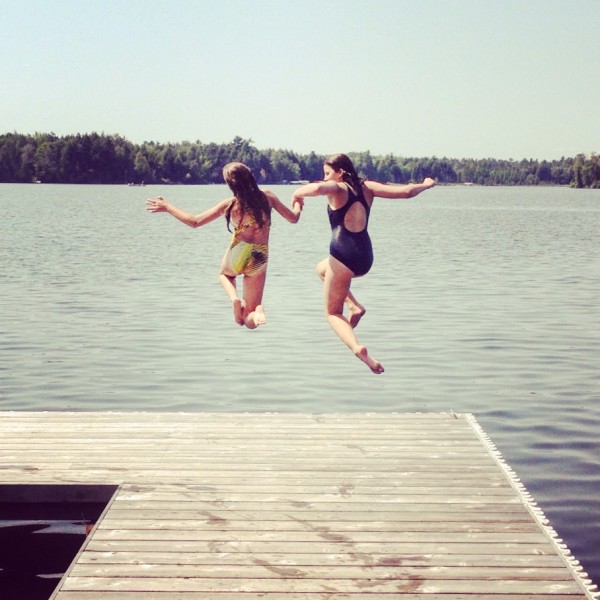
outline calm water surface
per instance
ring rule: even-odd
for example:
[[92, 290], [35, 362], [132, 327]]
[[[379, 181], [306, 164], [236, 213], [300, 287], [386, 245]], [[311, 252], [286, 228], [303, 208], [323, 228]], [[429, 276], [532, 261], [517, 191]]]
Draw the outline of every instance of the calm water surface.
[[[368, 311], [358, 330], [359, 338], [386, 367], [385, 375], [375, 376], [336, 339], [322, 316], [320, 283], [312, 268], [327, 252], [329, 234], [324, 199], [309, 199], [300, 223], [292, 226], [275, 214], [265, 303], [269, 324], [254, 332], [236, 327], [216, 273], [229, 238], [223, 221], [193, 231], [167, 215], [145, 213], [145, 197], [160, 194], [196, 213], [228, 195], [225, 186], [167, 187], [0, 185], [0, 410], [274, 411], [284, 412], [449, 411], [473, 413], [596, 583], [600, 583], [600, 315], [597, 302], [600, 295], [600, 191], [538, 188], [439, 187], [409, 201], [376, 200], [370, 221], [376, 260], [371, 273], [353, 287]], [[293, 187], [272, 187], [288, 204]]]

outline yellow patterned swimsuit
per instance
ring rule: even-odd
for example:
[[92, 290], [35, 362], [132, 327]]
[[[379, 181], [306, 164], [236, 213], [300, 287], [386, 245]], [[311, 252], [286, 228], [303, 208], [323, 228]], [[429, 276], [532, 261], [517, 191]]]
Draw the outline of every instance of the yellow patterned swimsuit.
[[268, 260], [268, 245], [248, 242], [241, 240], [237, 237], [240, 233], [252, 225], [256, 225], [256, 222], [252, 216], [246, 223], [238, 225], [235, 229], [231, 243], [227, 255], [226, 263], [228, 268], [237, 275], [241, 274], [246, 275], [255, 275], [261, 272], [266, 268]]

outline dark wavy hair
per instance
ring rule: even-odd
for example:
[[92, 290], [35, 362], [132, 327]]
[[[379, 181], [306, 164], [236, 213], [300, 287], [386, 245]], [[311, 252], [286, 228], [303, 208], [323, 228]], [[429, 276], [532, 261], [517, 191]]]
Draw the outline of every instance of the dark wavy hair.
[[[239, 203], [242, 212], [242, 216], [247, 213], [251, 214], [259, 227], [263, 227], [270, 220], [270, 206], [265, 194], [260, 190], [256, 181], [249, 168], [244, 164], [240, 162], [230, 162], [223, 167], [223, 177]], [[227, 228], [229, 229], [231, 214], [234, 205], [233, 201], [226, 213]]]
[[358, 176], [352, 161], [346, 154], [340, 153], [329, 156], [324, 162], [324, 164], [329, 166], [336, 171], [342, 170], [343, 181], [349, 185], [357, 193], [361, 193], [364, 179]]

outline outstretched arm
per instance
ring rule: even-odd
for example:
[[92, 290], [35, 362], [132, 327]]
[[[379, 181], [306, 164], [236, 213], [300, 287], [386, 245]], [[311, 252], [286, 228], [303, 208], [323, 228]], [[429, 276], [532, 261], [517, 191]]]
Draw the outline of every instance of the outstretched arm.
[[227, 199], [222, 201], [216, 205], [196, 215], [189, 213], [178, 208], [160, 196], [154, 199], [148, 199], [146, 203], [146, 210], [154, 213], [159, 212], [167, 212], [188, 226], [195, 228], [206, 224], [214, 220], [225, 213], [232, 199]]
[[291, 223], [297, 223], [300, 217], [300, 214], [302, 210], [302, 203], [294, 203], [291, 210], [281, 202], [277, 196], [271, 192], [265, 190], [265, 195], [266, 195], [272, 208], [276, 210], [280, 214]]
[[435, 181], [431, 178], [425, 178], [421, 184], [409, 184], [403, 185], [389, 184], [385, 184], [373, 181], [366, 181], [365, 185], [373, 194], [376, 197], [395, 199], [402, 198], [412, 198], [424, 191], [434, 187]]

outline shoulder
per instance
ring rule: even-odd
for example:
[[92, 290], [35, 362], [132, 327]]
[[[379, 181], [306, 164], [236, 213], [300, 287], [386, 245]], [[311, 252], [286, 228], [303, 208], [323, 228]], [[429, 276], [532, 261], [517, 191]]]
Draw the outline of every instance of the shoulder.
[[374, 198], [377, 194], [376, 192], [377, 188], [380, 184], [373, 181], [366, 180], [362, 182], [362, 188], [363, 194], [368, 203], [370, 204], [373, 202]]
[[227, 198], [220, 203], [220, 205], [226, 208], [226, 209], [230, 207], [234, 207], [238, 202], [235, 196], [232, 196]]
[[330, 195], [335, 195], [346, 194], [348, 191], [348, 185], [343, 182], [327, 181], [323, 181], [321, 185], [323, 191]]
[[223, 214], [229, 210], [235, 208], [236, 199], [233, 195], [232, 197], [227, 198], [218, 203], [215, 207], [220, 214]]
[[280, 201], [276, 194], [269, 190], [264, 190], [264, 189], [260, 191], [262, 191], [269, 203], [269, 204], [273, 205], [272, 204], [280, 202]]
[[380, 182], [369, 180], [363, 181], [363, 189], [368, 191], [372, 194], [376, 196], [381, 192], [387, 190], [390, 186], [386, 184]]

